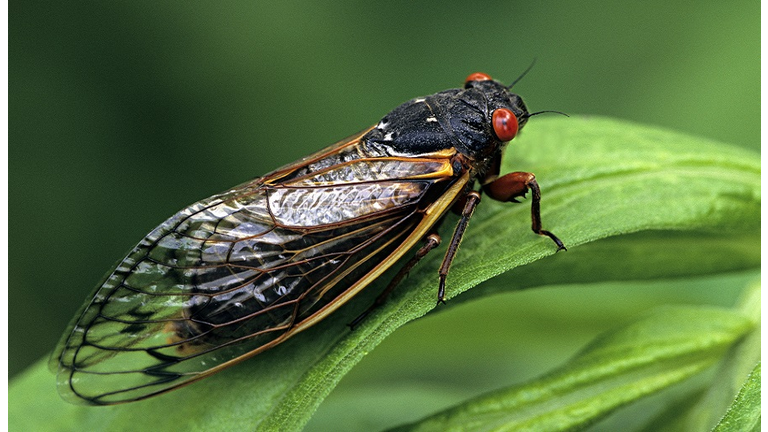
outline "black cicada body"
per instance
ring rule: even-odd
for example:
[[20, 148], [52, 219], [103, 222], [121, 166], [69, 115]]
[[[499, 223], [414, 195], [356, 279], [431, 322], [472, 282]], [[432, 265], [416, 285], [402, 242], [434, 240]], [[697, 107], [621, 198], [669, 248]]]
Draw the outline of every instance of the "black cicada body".
[[379, 298], [379, 302], [424, 255], [440, 243], [435, 227], [451, 208], [459, 210], [462, 216], [449, 245], [440, 272], [438, 302], [443, 300], [446, 274], [480, 195], [473, 186], [477, 183], [491, 198], [509, 202], [533, 189], [532, 215], [534, 232], [550, 237], [561, 250], [562, 241], [540, 226], [538, 185], [531, 173], [515, 173], [498, 177], [502, 151], [530, 116], [521, 98], [483, 73], [468, 76], [464, 88], [448, 90], [404, 103], [382, 119], [375, 127], [259, 178], [187, 207], [150, 232], [106, 278], [69, 327], [51, 360], [51, 367], [58, 370], [59, 391], [67, 401], [100, 405], [140, 400], [187, 384], [270, 348], [321, 320], [365, 287], [421, 241], [427, 239]]

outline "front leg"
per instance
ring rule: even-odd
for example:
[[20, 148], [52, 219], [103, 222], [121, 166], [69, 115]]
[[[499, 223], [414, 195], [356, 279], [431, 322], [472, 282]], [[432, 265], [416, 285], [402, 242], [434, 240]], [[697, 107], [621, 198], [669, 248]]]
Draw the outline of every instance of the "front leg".
[[483, 185], [483, 191], [493, 199], [504, 202], [518, 202], [516, 198], [525, 196], [529, 189], [533, 192], [531, 207], [532, 229], [534, 233], [546, 236], [553, 240], [558, 247], [557, 251], [563, 250], [567, 250], [562, 241], [552, 233], [546, 230], [542, 229], [542, 225], [540, 213], [540, 206], [541, 194], [539, 186], [535, 179], [534, 174], [527, 172], [512, 172]]

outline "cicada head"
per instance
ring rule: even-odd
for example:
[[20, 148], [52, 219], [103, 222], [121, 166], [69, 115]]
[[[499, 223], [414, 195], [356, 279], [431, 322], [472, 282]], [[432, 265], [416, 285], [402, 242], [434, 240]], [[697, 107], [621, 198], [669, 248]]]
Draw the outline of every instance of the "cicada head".
[[510, 88], [482, 73], [475, 73], [466, 78], [464, 90], [456, 95], [457, 100], [451, 112], [450, 123], [455, 134], [460, 142], [456, 147], [464, 154], [474, 160], [479, 161], [499, 153], [507, 142], [511, 141], [523, 127], [530, 115], [525, 104], [520, 96], [511, 92]]

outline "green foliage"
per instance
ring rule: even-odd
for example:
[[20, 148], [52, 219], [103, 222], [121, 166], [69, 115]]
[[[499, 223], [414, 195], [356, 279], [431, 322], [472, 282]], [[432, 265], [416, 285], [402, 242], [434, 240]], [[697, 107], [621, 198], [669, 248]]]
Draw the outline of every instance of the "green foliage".
[[489, 394], [436, 415], [416, 424], [397, 430], [430, 431], [500, 430], [513, 431], [554, 431], [579, 429], [607, 415], [617, 408], [672, 385], [701, 371], [719, 360], [724, 352], [752, 328], [755, 323], [736, 311], [703, 308], [679, 307], [675, 308], [661, 308], [631, 324], [594, 341], [583, 352], [560, 369], [547, 376], [533, 382]]
[[[542, 213], [544, 226], [559, 235], [570, 251], [555, 254], [553, 243], [530, 232], [529, 206], [482, 202], [475, 215], [448, 280], [449, 312], [467, 300], [530, 287], [699, 276], [759, 268], [760, 258], [760, 157], [751, 152], [672, 132], [601, 118], [537, 119], [536, 128], [530, 127], [508, 148], [504, 171], [525, 170], [535, 172], [543, 190]], [[641, 424], [696, 426], [690, 430], [710, 429], [725, 415], [718, 427], [734, 431], [734, 425], [752, 425], [760, 409], [755, 407], [755, 391], [759, 391], [759, 367], [746, 379], [759, 359], [759, 287], [746, 292], [742, 305], [735, 308], [674, 307], [652, 311], [591, 342], [579, 355], [542, 378], [481, 396], [408, 428], [439, 428], [516, 429], [515, 425], [564, 429], [582, 428], [600, 419], [607, 422], [623, 408], [695, 375], [702, 382], [688, 395], [684, 408], [642, 419]], [[321, 323], [277, 347], [214, 376], [172, 393], [136, 403], [104, 408], [70, 406], [55, 395], [55, 381], [42, 362], [12, 381], [9, 396], [9, 430], [301, 430], [320, 404], [351, 368], [393, 331], [435, 308], [436, 272], [442, 253], [431, 254], [390, 297], [387, 303], [351, 332], [344, 326], [372, 301], [386, 277]], [[458, 295], [501, 273], [498, 282]], [[450, 235], [450, 217], [443, 229], [443, 236]], [[713, 364], [718, 373], [707, 374]], [[674, 398], [663, 403], [672, 408]]]
[[756, 431], [760, 430], [761, 411], [761, 364], [758, 363], [745, 381], [732, 405], [728, 409], [725, 415], [714, 429], [716, 431]]

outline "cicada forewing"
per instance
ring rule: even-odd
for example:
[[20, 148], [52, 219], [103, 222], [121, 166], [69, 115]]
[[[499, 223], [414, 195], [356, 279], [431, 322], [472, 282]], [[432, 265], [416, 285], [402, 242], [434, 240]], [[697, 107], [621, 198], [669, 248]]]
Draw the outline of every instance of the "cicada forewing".
[[322, 318], [345, 302], [398, 259], [421, 238], [425, 236], [467, 184], [470, 175], [453, 171], [450, 151], [412, 157], [372, 157], [360, 150], [361, 134], [268, 175], [185, 208], [148, 234], [104, 280], [70, 327], [52, 357], [51, 366], [58, 370], [59, 392], [72, 403], [111, 404], [142, 399], [186, 384], [271, 347]]

